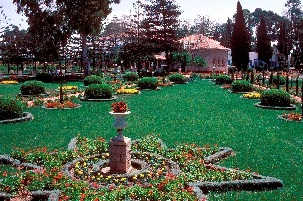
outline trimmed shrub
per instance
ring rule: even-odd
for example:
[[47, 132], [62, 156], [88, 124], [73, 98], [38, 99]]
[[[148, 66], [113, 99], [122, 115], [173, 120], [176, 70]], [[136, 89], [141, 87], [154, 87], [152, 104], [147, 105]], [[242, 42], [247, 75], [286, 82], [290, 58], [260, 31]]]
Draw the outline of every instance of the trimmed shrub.
[[231, 84], [233, 80], [232, 79], [230, 76], [224, 75], [219, 75], [216, 79], [216, 84], [220, 85], [223, 84]]
[[22, 117], [22, 103], [18, 100], [6, 97], [0, 97], [0, 120], [2, 120], [13, 119]]
[[112, 89], [111, 85], [107, 84], [91, 84], [86, 88], [85, 93], [86, 98], [93, 99], [107, 99], [112, 97]]
[[272, 89], [270, 90], [264, 90], [261, 94], [260, 101], [261, 99], [261, 105], [268, 106], [275, 106], [286, 107], [290, 106], [291, 96], [286, 91], [278, 89]]
[[123, 77], [125, 81], [137, 81], [139, 78], [138, 74], [135, 72], [129, 72], [125, 73]]
[[157, 82], [158, 82], [156, 78], [146, 77], [142, 77], [144, 78], [139, 79], [138, 83], [138, 87], [140, 87], [142, 89], [156, 89], [157, 87]]
[[253, 91], [253, 86], [249, 81], [243, 80], [235, 80], [237, 81], [233, 81], [232, 84], [232, 91], [235, 92], [249, 92]]
[[175, 83], [178, 84], [183, 84], [187, 81], [185, 81], [185, 77], [181, 74], [177, 73], [178, 74], [171, 74], [169, 75], [169, 79], [170, 81]]
[[52, 76], [51, 74], [47, 73], [40, 73], [36, 75], [36, 80], [44, 82], [49, 83], [53, 81]]
[[44, 93], [45, 93], [45, 88], [44, 83], [40, 81], [33, 80], [31, 81], [27, 81], [22, 84], [21, 84], [20, 88], [22, 96], [23, 95], [38, 95]]
[[84, 86], [88, 86], [92, 84], [102, 84], [102, 78], [100, 76], [94, 75], [90, 75], [92, 76], [88, 76], [84, 78]]
[[[279, 76], [279, 85], [285, 85], [286, 84], [286, 80], [284, 76]], [[272, 80], [273, 84], [278, 85], [278, 76], [273, 76], [273, 82]]]

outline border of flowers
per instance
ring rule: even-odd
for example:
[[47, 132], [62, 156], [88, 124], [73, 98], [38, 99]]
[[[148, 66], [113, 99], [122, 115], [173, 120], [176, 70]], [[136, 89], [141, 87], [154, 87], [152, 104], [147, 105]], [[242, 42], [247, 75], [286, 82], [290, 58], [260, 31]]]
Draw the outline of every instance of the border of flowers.
[[263, 109], [267, 109], [282, 110], [296, 110], [297, 108], [297, 106], [293, 104], [289, 104], [291, 105], [288, 107], [272, 106], [267, 106], [261, 105], [261, 102], [258, 102], [253, 105], [255, 106]]
[[20, 122], [32, 120], [34, 119], [34, 117], [31, 113], [27, 112], [23, 112], [22, 115], [23, 116], [19, 118], [11, 119], [2, 120], [1, 119], [0, 124], [2, 124], [16, 123]]
[[81, 99], [79, 100], [84, 101], [89, 101], [96, 102], [100, 102], [111, 101], [116, 100], [119, 98], [116, 96], [112, 96], [111, 98], [107, 99], [89, 99], [85, 97], [87, 96], [84, 96], [79, 98]]

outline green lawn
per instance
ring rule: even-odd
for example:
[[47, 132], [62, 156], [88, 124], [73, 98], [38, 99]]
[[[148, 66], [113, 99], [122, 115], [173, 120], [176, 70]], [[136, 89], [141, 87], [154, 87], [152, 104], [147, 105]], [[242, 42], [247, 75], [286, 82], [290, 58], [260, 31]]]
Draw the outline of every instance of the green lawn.
[[[285, 111], [271, 110], [266, 110], [254, 107], [255, 100], [241, 100], [239, 94], [231, 94], [208, 81], [201, 80], [184, 85], [177, 85], [173, 87], [164, 87], [159, 91], [143, 91], [141, 95], [128, 96], [124, 98], [131, 110], [131, 114], [127, 116], [128, 128], [124, 131], [125, 135], [134, 139], [152, 132], [160, 134], [162, 139], [169, 147], [173, 147], [176, 143], [218, 144], [223, 147], [230, 147], [235, 151], [236, 155], [221, 162], [222, 166], [231, 167], [245, 170], [249, 169], [262, 175], [274, 177], [283, 180], [285, 187], [280, 190], [260, 192], [241, 192], [211, 193], [209, 200], [303, 200], [303, 124], [278, 120], [277, 116]], [[102, 136], [109, 139], [117, 134], [112, 126], [113, 118], [109, 113], [111, 102], [81, 102], [82, 108], [71, 110], [46, 110], [39, 108], [31, 108], [25, 109], [34, 115], [35, 119], [32, 121], [15, 124], [0, 125], [0, 154], [8, 153], [15, 147], [30, 149], [36, 146], [45, 146], [51, 149], [60, 148], [65, 149], [70, 139], [80, 134], [86, 137], [93, 138], [97, 136]], [[14, 95], [18, 93], [20, 85], [0, 85], [0, 94], [10, 94]], [[59, 85], [46, 84], [46, 88], [54, 89]], [[81, 86], [81, 82], [67, 84]], [[298, 108], [297, 112], [302, 111]]]

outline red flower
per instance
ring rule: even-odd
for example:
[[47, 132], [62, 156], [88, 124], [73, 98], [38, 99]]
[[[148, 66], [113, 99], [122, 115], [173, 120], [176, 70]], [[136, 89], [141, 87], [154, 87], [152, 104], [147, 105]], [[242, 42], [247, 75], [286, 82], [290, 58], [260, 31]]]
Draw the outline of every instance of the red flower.
[[122, 102], [117, 102], [112, 104], [111, 107], [112, 105], [112, 111], [115, 113], [124, 113], [128, 111], [129, 111], [127, 104], [125, 102], [121, 101]]

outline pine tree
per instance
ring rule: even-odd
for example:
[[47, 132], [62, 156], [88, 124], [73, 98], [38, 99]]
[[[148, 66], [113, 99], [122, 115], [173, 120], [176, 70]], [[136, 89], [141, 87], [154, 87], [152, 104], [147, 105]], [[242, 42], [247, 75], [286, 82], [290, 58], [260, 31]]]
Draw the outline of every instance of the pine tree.
[[177, 31], [179, 26], [179, 22], [178, 17], [180, 16], [181, 12], [178, 5], [177, 5], [175, 0], [151, 0], [150, 4], [146, 4], [144, 7], [146, 12], [146, 18], [142, 21], [142, 26], [145, 38], [149, 44], [154, 44], [154, 50], [157, 52], [164, 51], [166, 54], [166, 58], [167, 58], [166, 62], [169, 63], [169, 59], [168, 55], [174, 51], [178, 49], [179, 41], [178, 43], [179, 36]]
[[237, 7], [237, 13], [231, 39], [231, 52], [233, 63], [236, 67], [238, 70], [242, 70], [245, 71], [249, 62], [249, 52], [250, 48], [249, 43], [249, 38], [247, 30], [245, 24], [244, 20], [242, 7], [239, 1], [238, 0]]
[[258, 26], [257, 33], [257, 46], [258, 58], [261, 60], [265, 61], [268, 65], [269, 67], [269, 63], [271, 55], [271, 46], [270, 41], [267, 35], [266, 26], [266, 24], [264, 18], [261, 18], [259, 28]]

